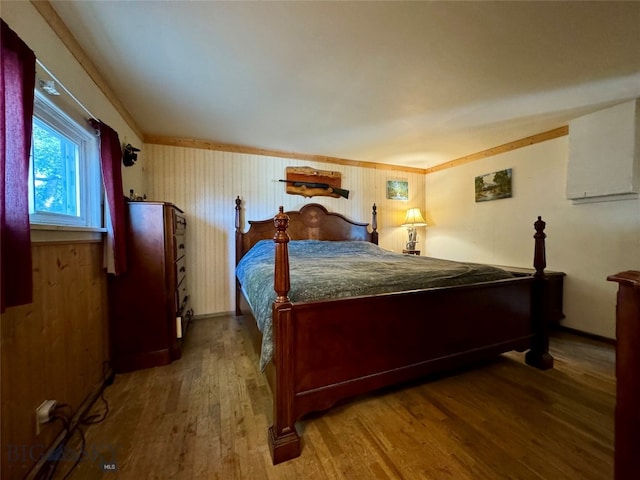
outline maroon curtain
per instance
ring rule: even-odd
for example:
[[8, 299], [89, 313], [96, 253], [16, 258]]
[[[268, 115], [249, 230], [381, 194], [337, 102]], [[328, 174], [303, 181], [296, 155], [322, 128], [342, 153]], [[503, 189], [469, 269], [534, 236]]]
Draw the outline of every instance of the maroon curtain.
[[109, 241], [113, 254], [113, 273], [118, 276], [126, 271], [126, 251], [125, 234], [124, 211], [125, 201], [123, 193], [121, 165], [122, 151], [117, 132], [103, 122], [92, 119], [89, 123], [98, 130], [100, 137], [100, 154], [102, 175], [109, 209], [110, 221], [108, 228]]
[[35, 79], [35, 55], [19, 37], [1, 20], [1, 69], [0, 84], [2, 109], [5, 114], [1, 116], [0, 141], [2, 148], [0, 166], [0, 284], [1, 299], [0, 311], [4, 312], [6, 307], [32, 303], [32, 267], [28, 197], [28, 185], [29, 159], [31, 143]]

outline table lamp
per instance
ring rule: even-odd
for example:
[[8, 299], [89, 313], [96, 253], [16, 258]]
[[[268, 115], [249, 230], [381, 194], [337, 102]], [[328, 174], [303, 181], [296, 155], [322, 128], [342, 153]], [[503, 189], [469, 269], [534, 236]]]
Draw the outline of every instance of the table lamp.
[[409, 237], [409, 240], [406, 245], [406, 250], [416, 250], [417, 236], [416, 228], [419, 227], [428, 226], [419, 208], [411, 208], [407, 210], [406, 215], [404, 222], [402, 226], [407, 228]]

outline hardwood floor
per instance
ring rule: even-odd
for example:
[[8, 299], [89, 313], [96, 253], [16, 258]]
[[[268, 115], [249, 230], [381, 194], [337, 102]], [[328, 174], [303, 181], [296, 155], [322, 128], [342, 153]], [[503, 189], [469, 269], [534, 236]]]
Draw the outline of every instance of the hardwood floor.
[[[613, 475], [613, 443], [615, 384], [613, 347], [567, 334], [559, 334], [551, 339], [551, 350], [556, 360], [555, 369], [543, 372], [525, 365], [521, 353], [510, 353], [478, 368], [362, 396], [298, 422], [303, 442], [302, 457], [272, 467], [266, 440], [271, 408], [270, 394], [241, 318], [227, 316], [195, 320], [186, 340], [183, 358], [170, 365], [116, 376], [115, 383], [104, 391], [111, 409], [105, 422], [86, 428], [85, 457], [72, 474], [71, 479], [390, 479], [581, 479], [611, 479]], [[101, 471], [104, 462], [116, 464], [117, 471]], [[60, 465], [57, 478], [62, 478], [67, 465]], [[95, 413], [103, 409], [99, 401], [94, 407]]]

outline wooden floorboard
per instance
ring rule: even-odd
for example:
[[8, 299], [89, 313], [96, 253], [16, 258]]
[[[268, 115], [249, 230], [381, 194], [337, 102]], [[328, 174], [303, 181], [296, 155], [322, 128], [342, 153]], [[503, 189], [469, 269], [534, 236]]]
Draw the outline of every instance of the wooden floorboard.
[[[584, 480], [613, 478], [613, 441], [615, 390], [615, 347], [563, 332], [551, 338], [551, 349], [556, 361], [554, 369], [542, 372], [524, 364], [523, 354], [513, 352], [479, 367], [384, 390], [345, 402], [323, 413], [310, 415], [297, 425], [304, 441], [301, 457], [273, 467], [266, 442], [271, 408], [271, 396], [241, 317], [224, 316], [196, 320], [187, 335], [183, 357], [170, 365], [115, 376], [115, 383], [104, 391], [111, 411], [104, 422], [86, 428], [85, 456], [69, 478], [77, 480], [92, 479], [301, 479], [453, 479]], [[103, 462], [116, 464], [117, 472], [100, 470]], [[62, 478], [69, 464], [62, 462], [55, 478]], [[92, 411], [98, 414], [104, 406], [98, 401]]]

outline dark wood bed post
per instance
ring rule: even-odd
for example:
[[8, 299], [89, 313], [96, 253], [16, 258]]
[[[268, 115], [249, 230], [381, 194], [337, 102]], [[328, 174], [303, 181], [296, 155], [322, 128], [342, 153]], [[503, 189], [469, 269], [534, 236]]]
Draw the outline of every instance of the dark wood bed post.
[[273, 358], [276, 368], [273, 397], [273, 424], [269, 429], [269, 446], [273, 464], [277, 464], [300, 455], [300, 438], [295, 428], [294, 395], [294, 388], [293, 381], [294, 375], [292, 362], [285, 360], [293, 358], [290, 341], [293, 337], [292, 304], [288, 296], [290, 285], [288, 249], [289, 236], [286, 231], [289, 224], [289, 218], [279, 206], [279, 212], [274, 219], [276, 230], [274, 238], [275, 246], [275, 258], [274, 289], [276, 293], [276, 298], [272, 308], [272, 324], [275, 349]]
[[[238, 196], [235, 201], [235, 240], [236, 250], [236, 260], [235, 265], [237, 266], [241, 258], [242, 254], [242, 250], [241, 250], [243, 242], [241, 241], [243, 235], [241, 225], [241, 198]], [[237, 316], [243, 315], [240, 307], [240, 287], [239, 282], [236, 277], [235, 312]]]
[[375, 203], [374, 203], [372, 207], [372, 224], [371, 222], [372, 227], [371, 242], [375, 244], [376, 245], [378, 245], [377, 219], [377, 207]]
[[545, 241], [546, 235], [544, 231], [546, 224], [539, 215], [537, 220], [534, 224], [535, 232], [534, 268], [535, 268], [532, 300], [533, 330], [533, 337], [530, 350], [526, 353], [525, 358], [526, 363], [537, 368], [545, 370], [553, 367], [554, 359], [549, 353], [549, 339], [548, 324], [549, 320], [545, 314], [544, 302], [547, 279], [544, 270], [546, 266], [546, 256]]

